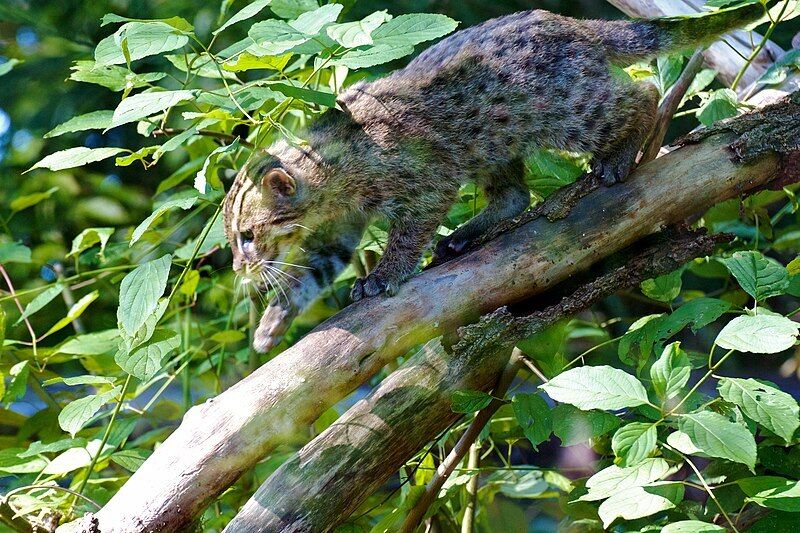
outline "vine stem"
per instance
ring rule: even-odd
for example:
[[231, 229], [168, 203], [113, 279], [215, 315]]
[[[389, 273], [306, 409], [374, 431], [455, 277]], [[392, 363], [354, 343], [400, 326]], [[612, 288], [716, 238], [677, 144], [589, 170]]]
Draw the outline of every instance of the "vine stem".
[[731, 84], [730, 88], [735, 91], [745, 73], [755, 59], [761, 52], [764, 48], [769, 40], [777, 25], [781, 20], [789, 4], [789, 0], [785, 0], [782, 8], [775, 20], [771, 21], [770, 25], [759, 44], [751, 53], [748, 57], [743, 67], [739, 71]]
[[97, 451], [93, 456], [86, 475], [82, 481], [77, 491], [81, 496], [84, 490], [104, 448], [110, 436], [114, 424], [124, 402], [125, 395], [127, 394], [130, 384], [132, 375], [128, 374], [121, 390], [119, 400], [116, 405], [103, 436], [99, 447]]
[[714, 363], [704, 375], [699, 379], [688, 393], [682, 398], [680, 402], [673, 407], [662, 419], [672, 415], [686, 402], [713, 373], [718, 368], [730, 357], [735, 350], [731, 349], [724, 355], [720, 359], [717, 363]]

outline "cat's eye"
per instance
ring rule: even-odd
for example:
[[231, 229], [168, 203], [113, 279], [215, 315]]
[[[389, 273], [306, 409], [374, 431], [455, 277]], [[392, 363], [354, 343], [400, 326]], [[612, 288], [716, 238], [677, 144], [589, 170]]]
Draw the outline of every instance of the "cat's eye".
[[251, 230], [241, 231], [240, 236], [241, 238], [243, 243], [251, 243], [254, 239], [254, 235], [252, 231]]

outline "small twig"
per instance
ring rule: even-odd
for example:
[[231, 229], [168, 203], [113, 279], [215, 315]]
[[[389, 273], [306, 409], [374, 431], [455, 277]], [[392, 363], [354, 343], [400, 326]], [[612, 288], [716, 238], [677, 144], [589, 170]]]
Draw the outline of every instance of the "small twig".
[[466, 486], [467, 496], [468, 499], [462, 523], [461, 533], [472, 533], [475, 515], [477, 499], [477, 493], [479, 478], [479, 474], [478, 470], [480, 457], [480, 443], [477, 441], [470, 446], [468, 461], [468, 468], [471, 473], [471, 477]]
[[674, 115], [696, 75], [700, 72], [704, 62], [703, 49], [699, 47], [692, 56], [678, 79], [663, 100], [659, 107], [655, 126], [646, 145], [639, 164], [647, 163], [657, 157], [670, 124]]
[[507, 367], [501, 375], [493, 392], [494, 398], [490, 404], [479, 412], [473, 421], [447, 456], [438, 467], [436, 473], [426, 487], [424, 492], [407, 516], [401, 530], [402, 533], [412, 533], [421, 522], [429, 507], [436, 499], [443, 485], [470, 449], [487, 423], [499, 408], [505, 403], [502, 399], [522, 364], [522, 355], [518, 349], [514, 347]]

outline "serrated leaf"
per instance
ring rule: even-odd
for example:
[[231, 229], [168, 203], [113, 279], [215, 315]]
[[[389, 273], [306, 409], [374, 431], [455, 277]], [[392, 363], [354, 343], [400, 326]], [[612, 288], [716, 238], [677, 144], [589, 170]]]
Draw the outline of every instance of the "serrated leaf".
[[307, 41], [312, 37], [291, 26], [286, 21], [271, 19], [265, 21], [259, 22], [253, 25], [248, 32], [248, 36], [256, 43], [257, 47], [247, 48], [255, 55], [276, 55], [281, 54]]
[[706, 455], [744, 464], [753, 471], [755, 466], [756, 456], [756, 445], [754, 437], [745, 426], [730, 421], [725, 417], [717, 413], [709, 411], [702, 411], [697, 413], [682, 415], [679, 420], [679, 430], [688, 435], [694, 445]]
[[334, 107], [336, 104], [336, 95], [327, 91], [314, 90], [285, 83], [271, 83], [268, 88], [280, 92], [286, 96], [296, 98], [309, 103], [313, 103], [327, 107]]
[[652, 279], [644, 280], [641, 284], [641, 289], [644, 295], [656, 301], [669, 302], [677, 298], [680, 293], [682, 285], [681, 278], [682, 270], [677, 270], [670, 273]]
[[163, 112], [172, 107], [178, 104], [195, 98], [198, 91], [190, 90], [177, 90], [175, 91], [163, 91], [142, 93], [125, 98], [114, 111], [113, 117], [109, 128], [111, 128], [145, 118], [152, 115]]
[[74, 447], [66, 450], [52, 460], [45, 468], [42, 473], [46, 475], [61, 476], [65, 475], [77, 469], [86, 467], [90, 465], [94, 454], [99, 452], [101, 441], [97, 440], [92, 440], [84, 447]]
[[113, 23], [136, 22], [140, 23], [153, 24], [157, 23], [162, 24], [166, 24], [182, 32], [191, 32], [195, 28], [186, 19], [177, 16], [168, 18], [156, 19], [146, 19], [125, 17], [112, 13], [106, 13], [101, 20], [101, 27]]
[[237, 137], [231, 144], [218, 147], [209, 154], [202, 167], [197, 173], [194, 180], [194, 188], [201, 194], [205, 194], [209, 183], [213, 189], [221, 189], [221, 184], [218, 179], [213, 178], [213, 174], [209, 173], [209, 168], [213, 167], [223, 155], [229, 154], [235, 152], [239, 146], [239, 138]]
[[174, 50], [181, 48], [188, 43], [189, 37], [185, 32], [163, 22], [129, 22], [120, 27], [116, 32], [100, 41], [95, 50], [95, 60], [100, 65], [117, 65]]
[[385, 10], [372, 13], [363, 19], [359, 21], [330, 25], [326, 30], [328, 36], [335, 41], [346, 48], [353, 48], [361, 46], [374, 44], [371, 35], [374, 30], [392, 18]]
[[337, 58], [330, 62], [330, 65], [347, 67], [353, 69], [368, 68], [389, 62], [406, 56], [412, 54], [414, 50], [413, 46], [398, 44], [375, 44], [377, 45], [364, 49], [354, 49], [346, 52]]
[[250, 19], [258, 14], [266, 7], [270, 4], [272, 0], [255, 0], [236, 13], [227, 21], [212, 33], [216, 35], [231, 26], [241, 21]]
[[149, 380], [161, 370], [163, 361], [167, 355], [176, 349], [180, 344], [180, 336], [173, 331], [156, 329], [148, 341], [135, 348], [130, 352], [122, 347], [115, 357], [115, 360], [120, 367], [130, 374], [144, 381]]
[[698, 120], [705, 126], [710, 126], [720, 120], [734, 116], [738, 113], [738, 98], [735, 92], [728, 88], [724, 88], [712, 92], [707, 100], [699, 109], [697, 113]]
[[731, 349], [743, 352], [771, 354], [781, 352], [794, 346], [800, 329], [800, 325], [785, 317], [765, 314], [760, 314], [755, 316], [745, 315], [736, 317], [721, 330], [715, 342], [720, 348]]
[[194, 196], [186, 198], [179, 198], [166, 201], [161, 204], [146, 218], [134, 229], [129, 245], [133, 246], [152, 225], [164, 214], [174, 209], [179, 208], [183, 210], [187, 210], [196, 204], [198, 197]]
[[680, 347], [680, 342], [674, 342], [665, 347], [660, 358], [652, 365], [650, 372], [653, 387], [659, 397], [665, 400], [669, 399], [680, 393], [683, 388], [689, 380], [691, 372], [691, 364], [687, 355]]
[[596, 409], [609, 410], [615, 410], [642, 405], [648, 403], [647, 393], [640, 381], [633, 376], [621, 370], [608, 366], [585, 366], [566, 371], [558, 375], [545, 384], [540, 386], [553, 400], [573, 405], [584, 410]]
[[372, 33], [372, 38], [375, 45], [404, 46], [412, 46], [447, 35], [457, 28], [458, 22], [444, 15], [423, 13], [416, 13], [397, 16], [379, 27]]
[[101, 355], [115, 353], [121, 341], [119, 329], [111, 329], [92, 333], [78, 335], [60, 345], [57, 349], [58, 353], [78, 355]]
[[760, 252], [752, 251], [735, 252], [732, 257], [721, 260], [739, 283], [741, 287], [757, 301], [762, 301], [772, 296], [784, 294], [789, 285], [788, 274], [786, 268], [770, 258], [764, 257]]
[[243, 52], [232, 59], [224, 63], [221, 67], [225, 70], [233, 72], [237, 72], [258, 69], [276, 70], [280, 71], [285, 68], [293, 54], [289, 53], [278, 55], [271, 55], [257, 56], [248, 52]]
[[620, 465], [626, 467], [636, 465], [645, 459], [655, 450], [657, 437], [657, 432], [656, 425], [652, 423], [636, 422], [632, 422], [618, 429], [612, 438], [612, 448], [617, 458], [620, 458]]
[[530, 442], [534, 450], [538, 450], [537, 446], [549, 439], [552, 431], [552, 418], [550, 409], [546, 402], [540, 395], [521, 393], [515, 395], [512, 399], [512, 407], [516, 418], [526, 437]]
[[145, 323], [147, 319], [157, 308], [159, 301], [166, 287], [171, 261], [171, 255], [165, 255], [158, 259], [144, 263], [129, 273], [121, 282], [120, 289], [119, 305], [117, 315], [119, 326], [127, 336], [132, 337]]
[[86, 164], [103, 160], [129, 150], [121, 148], [104, 147], [100, 148], [74, 147], [51, 154], [39, 161], [26, 172], [39, 168], [46, 168], [55, 171], [78, 167], [82, 166]]
[[761, 506], [789, 512], [800, 512], [800, 482], [786, 479], [775, 476], [757, 476], [738, 480], [737, 483], [744, 493], [748, 496], [748, 500], [756, 503]]
[[756, 422], [782, 438], [789, 444], [792, 440], [794, 434], [800, 424], [800, 408], [796, 400], [789, 394], [754, 379], [730, 378], [721, 378], [717, 387], [723, 399], [739, 407], [745, 415]]
[[2, 401], [7, 403], [19, 400], [24, 397], [27, 387], [27, 383], [30, 373], [30, 368], [29, 361], [25, 360], [15, 364], [9, 369], [8, 373], [11, 378], [5, 390]]
[[27, 304], [22, 314], [14, 324], [17, 325], [27, 318], [43, 308], [55, 298], [60, 295], [64, 288], [63, 284], [57, 283], [39, 294]]
[[642, 487], [632, 487], [621, 491], [611, 496], [600, 505], [598, 513], [606, 529], [618, 518], [629, 520], [641, 518], [674, 508], [683, 498], [684, 488], [682, 484], [665, 482]]
[[451, 411], [458, 413], [470, 413], [478, 411], [488, 406], [492, 399], [491, 395], [481, 391], [471, 390], [457, 390], [452, 394], [451, 401]]
[[40, 441], [33, 442], [26, 450], [17, 455], [22, 458], [27, 457], [33, 457], [42, 454], [60, 452], [70, 448], [86, 446], [87, 442], [85, 438], [80, 438], [76, 439], [63, 439], [53, 442], [44, 444]]
[[54, 187], [46, 191], [20, 196], [12, 200], [9, 206], [14, 214], [18, 212], [33, 206], [51, 197], [60, 188]]
[[44, 139], [59, 136], [68, 133], [77, 132], [95, 129], [105, 129], [109, 127], [114, 112], [110, 110], [100, 110], [77, 116], [57, 126], [44, 135]]
[[319, 4], [317, 0], [273, 0], [270, 6], [270, 10], [276, 15], [282, 18], [289, 19], [295, 18], [306, 12], [312, 11], [318, 8]]
[[562, 404], [554, 407], [552, 411], [553, 427], [553, 432], [561, 441], [561, 446], [570, 446], [583, 443], [606, 434], [616, 429], [621, 423], [619, 418], [612, 414], [601, 411], [583, 411], [567, 404]]
[[58, 416], [59, 426], [74, 438], [76, 433], [81, 430], [98, 411], [107, 403], [116, 397], [122, 389], [118, 386], [107, 392], [80, 398], [69, 403], [62, 409]]
[[110, 460], [132, 473], [136, 471], [152, 453], [150, 450], [140, 449], [131, 449], [129, 450], [122, 450], [114, 453], [110, 456]]
[[78, 61], [71, 68], [72, 72], [70, 76], [71, 80], [99, 85], [114, 91], [130, 90], [145, 86], [166, 77], [166, 73], [162, 72], [144, 73], [138, 74], [120, 66], [100, 65], [93, 61]]
[[595, 501], [607, 498], [620, 491], [631, 487], [644, 486], [661, 479], [671, 472], [671, 466], [662, 458], [651, 458], [642, 461], [634, 466], [622, 468], [616, 465], [612, 465], [596, 473], [585, 482], [588, 493], [578, 499], [586, 501]]

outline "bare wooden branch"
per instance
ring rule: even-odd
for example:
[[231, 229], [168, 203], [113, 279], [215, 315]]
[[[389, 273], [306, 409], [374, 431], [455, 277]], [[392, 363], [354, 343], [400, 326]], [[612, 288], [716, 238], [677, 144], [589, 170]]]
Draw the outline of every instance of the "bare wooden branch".
[[[560, 319], [585, 309], [620, 289], [632, 286], [647, 278], [673, 270], [696, 256], [710, 254], [717, 243], [715, 238], [697, 233], [670, 236], [635, 252], [626, 253], [628, 261], [571, 290], [558, 303], [519, 318], [503, 308], [460, 330], [461, 339], [450, 354], [432, 340], [423, 351], [381, 383], [375, 392], [354, 406], [332, 426], [304, 447], [275, 472], [258, 490], [226, 529], [227, 533], [253, 533], [261, 531], [295, 531], [326, 532], [334, 529], [423, 446], [453, 422], [457, 416], [450, 410], [451, 394], [458, 389], [484, 389], [497, 379], [511, 344], [543, 329]], [[503, 402], [497, 399], [503, 395], [517, 370], [519, 361], [513, 361], [498, 382], [492, 404], [481, 411], [444, 461], [399, 530], [403, 533], [413, 533], [448, 477], [464, 457], [484, 426]], [[496, 373], [487, 378], [487, 370]]]
[[[411, 279], [395, 297], [377, 297], [358, 302], [326, 321], [290, 348], [227, 391], [190, 410], [179, 428], [157, 449], [102, 510], [85, 520], [96, 520], [102, 533], [141, 531], [179, 531], [243, 473], [279, 444], [304, 441], [304, 429], [329, 407], [348, 394], [390, 361], [432, 338], [451, 332], [502, 306], [530, 298], [646, 236], [724, 200], [765, 185], [789, 173], [796, 179], [797, 166], [787, 165], [780, 153], [766, 153], [744, 163], [732, 161], [731, 145], [745, 137], [730, 130], [722, 130], [639, 168], [628, 182], [599, 190], [577, 202], [568, 216], [552, 224], [540, 217], [492, 240], [482, 248]], [[767, 136], [771, 128], [800, 139], [800, 114], [794, 101], [779, 104], [761, 126]], [[489, 381], [493, 375], [461, 373], [452, 368], [448, 383]], [[84, 523], [74, 523], [61, 530], [89, 530]]]

